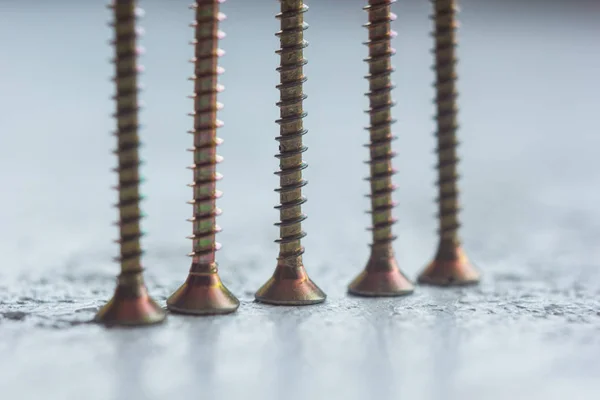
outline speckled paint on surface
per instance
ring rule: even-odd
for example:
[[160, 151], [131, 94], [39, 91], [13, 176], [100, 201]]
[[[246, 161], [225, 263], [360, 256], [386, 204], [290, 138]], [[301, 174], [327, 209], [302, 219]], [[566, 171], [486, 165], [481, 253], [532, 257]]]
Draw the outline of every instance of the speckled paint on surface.
[[[413, 296], [399, 299], [347, 298], [344, 288], [368, 260], [368, 224], [364, 158], [366, 92], [361, 2], [346, 1], [344, 10], [314, 0], [308, 13], [307, 147], [306, 266], [311, 278], [329, 295], [325, 305], [303, 308], [278, 308], [253, 303], [253, 293], [272, 273], [276, 260], [276, 192], [276, 92], [277, 2], [258, 0], [252, 13], [247, 2], [226, 1], [223, 91], [223, 191], [219, 261], [224, 282], [243, 302], [237, 314], [204, 318], [171, 316], [164, 326], [140, 330], [109, 330], [86, 323], [112, 294], [118, 267], [109, 261], [116, 254], [113, 201], [113, 130], [110, 75], [109, 14], [102, 2], [66, 2], [32, 8], [24, 2], [0, 2], [0, 37], [13, 39], [0, 60], [0, 246], [0, 398], [24, 400], [158, 400], [179, 398], [254, 399], [335, 399], [530, 400], [595, 399], [600, 389], [600, 212], [597, 118], [600, 18], [597, 1], [544, 2], [547, 12], [520, 2], [503, 2], [495, 8], [486, 2], [466, 0], [462, 3], [459, 58], [462, 194], [465, 248], [484, 274], [480, 287], [447, 290], [419, 287]], [[145, 4], [144, 108], [145, 212], [147, 282], [154, 297], [161, 302], [182, 283], [188, 271], [189, 199], [188, 148], [189, 103], [190, 12], [182, 0], [166, 8], [162, 2], [147, 0]], [[433, 97], [427, 1], [397, 3], [395, 76], [397, 108], [398, 217], [396, 249], [401, 267], [413, 280], [435, 250]], [[59, 58], [67, 53], [81, 55], [76, 61]]]
[[[237, 314], [221, 317], [196, 318], [171, 315], [164, 326], [135, 330], [107, 329], [86, 323], [112, 291], [113, 283], [103, 271], [79, 277], [36, 278], [2, 288], [0, 331], [0, 387], [13, 398], [88, 399], [163, 399], [181, 396], [263, 399], [339, 398], [360, 399], [369, 398], [468, 399], [558, 399], [568, 395], [591, 400], [598, 389], [600, 346], [600, 276], [598, 269], [555, 265], [551, 268], [487, 269], [486, 280], [480, 287], [448, 290], [421, 288], [412, 296], [401, 299], [358, 299], [346, 297], [340, 284], [348, 278], [348, 270], [326, 275], [315, 268], [315, 275], [330, 294], [328, 301], [319, 307], [285, 308], [255, 304], [248, 289], [260, 284], [250, 269], [224, 274], [232, 289], [241, 294], [242, 306]], [[178, 275], [163, 271], [151, 275], [149, 287], [162, 303], [179, 281]]]

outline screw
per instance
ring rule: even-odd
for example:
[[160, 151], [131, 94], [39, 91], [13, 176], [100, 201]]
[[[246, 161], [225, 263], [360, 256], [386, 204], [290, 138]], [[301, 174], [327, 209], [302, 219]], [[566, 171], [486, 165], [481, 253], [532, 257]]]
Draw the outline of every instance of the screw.
[[190, 186], [194, 193], [192, 203], [194, 214], [189, 221], [193, 223], [192, 247], [193, 251], [189, 254], [192, 258], [192, 264], [186, 282], [167, 299], [167, 308], [174, 312], [199, 315], [224, 314], [236, 311], [240, 305], [239, 301], [223, 284], [220, 279], [215, 254], [220, 247], [214, 238], [221, 229], [216, 223], [216, 217], [222, 212], [215, 204], [222, 193], [216, 189], [216, 182], [222, 178], [216, 171], [216, 165], [223, 159], [216, 152], [216, 147], [223, 141], [216, 136], [216, 130], [223, 125], [217, 118], [217, 113], [223, 106], [217, 102], [217, 96], [224, 88], [218, 84], [218, 77], [224, 70], [217, 66], [218, 59], [224, 52], [218, 48], [218, 41], [224, 37], [224, 33], [219, 30], [219, 23], [225, 19], [225, 15], [219, 12], [219, 5], [225, 0], [198, 0], [190, 8], [196, 11], [195, 22], [190, 25], [195, 28], [195, 40], [191, 43], [195, 46], [194, 69], [194, 76], [189, 79], [195, 82], [194, 93], [191, 97], [194, 101], [194, 129], [189, 132], [193, 135], [194, 147], [190, 150], [194, 156], [194, 164], [189, 168], [193, 171], [194, 181]]
[[365, 268], [350, 284], [348, 290], [350, 294], [364, 296], [398, 296], [413, 293], [413, 285], [400, 270], [391, 244], [396, 238], [392, 232], [392, 226], [396, 221], [392, 216], [392, 211], [395, 205], [392, 199], [392, 194], [396, 188], [392, 181], [392, 177], [396, 172], [392, 167], [392, 158], [396, 155], [392, 150], [391, 142], [397, 137], [392, 135], [391, 126], [396, 122], [391, 116], [391, 109], [394, 105], [390, 94], [394, 86], [391, 82], [391, 74], [394, 70], [391, 64], [391, 58], [396, 52], [391, 46], [391, 40], [396, 34], [391, 28], [391, 23], [397, 16], [391, 12], [391, 6], [396, 0], [369, 0], [365, 9], [368, 13], [368, 23], [364, 25], [368, 30], [368, 41], [364, 43], [369, 47], [369, 57], [365, 60], [369, 65], [369, 74], [365, 77], [369, 82], [369, 91], [367, 95], [370, 101], [369, 113], [370, 117], [370, 125], [367, 129], [370, 133], [370, 143], [366, 145], [370, 150], [370, 177], [366, 178], [370, 183], [371, 191], [369, 196], [371, 200], [372, 236], [371, 254]]
[[458, 180], [457, 165], [459, 160], [456, 153], [458, 144], [456, 133], [458, 128], [456, 98], [457, 100], [455, 65], [457, 61], [455, 56], [456, 38], [455, 31], [457, 26], [456, 15], [457, 7], [456, 0], [433, 0], [435, 28], [434, 34], [435, 42], [435, 53], [436, 89], [437, 120], [438, 192], [439, 245], [435, 257], [418, 278], [420, 283], [442, 286], [474, 284], [480, 280], [480, 274], [471, 263], [462, 247], [458, 234], [459, 227], [458, 214], [459, 210], [457, 180]]
[[148, 325], [162, 322], [165, 318], [165, 312], [148, 294], [143, 278], [143, 269], [141, 265], [142, 252], [140, 241], [142, 234], [140, 227], [141, 212], [139, 204], [141, 199], [139, 192], [139, 166], [138, 105], [137, 67], [136, 60], [139, 51], [136, 47], [137, 34], [135, 25], [136, 17], [141, 14], [141, 9], [136, 8], [136, 0], [116, 0], [108, 7], [113, 9], [116, 57], [114, 61], [116, 69], [116, 109], [117, 129], [116, 134], [118, 145], [115, 153], [118, 157], [118, 166], [115, 170], [118, 174], [119, 182], [117, 188], [119, 195], [118, 209], [120, 218], [117, 224], [120, 229], [120, 256], [115, 260], [120, 262], [121, 269], [114, 297], [96, 314], [94, 321], [108, 325]]
[[301, 228], [301, 224], [306, 218], [300, 207], [307, 201], [300, 190], [308, 183], [302, 177], [302, 172], [308, 165], [302, 161], [302, 155], [307, 149], [302, 143], [302, 136], [308, 132], [303, 127], [303, 118], [307, 115], [303, 110], [303, 100], [307, 98], [302, 89], [306, 78], [303, 73], [303, 66], [308, 62], [303, 57], [303, 49], [309, 44], [304, 40], [303, 33], [309, 26], [303, 21], [303, 14], [309, 9], [301, 0], [281, 0], [281, 12], [276, 16], [280, 21], [281, 30], [276, 34], [280, 39], [280, 49], [276, 53], [280, 55], [281, 65], [276, 69], [280, 74], [280, 83], [277, 87], [280, 91], [280, 101], [276, 104], [280, 109], [280, 119], [276, 121], [280, 126], [280, 136], [275, 139], [279, 142], [279, 154], [275, 156], [280, 160], [280, 171], [276, 172], [280, 179], [280, 188], [276, 189], [280, 196], [280, 205], [274, 207], [280, 211], [280, 222], [275, 225], [280, 227], [280, 238], [276, 240], [280, 247], [277, 265], [274, 274], [255, 294], [256, 301], [278, 305], [306, 305], [325, 302], [326, 294], [310, 280], [303, 265], [302, 254], [305, 252], [300, 240], [307, 235]]

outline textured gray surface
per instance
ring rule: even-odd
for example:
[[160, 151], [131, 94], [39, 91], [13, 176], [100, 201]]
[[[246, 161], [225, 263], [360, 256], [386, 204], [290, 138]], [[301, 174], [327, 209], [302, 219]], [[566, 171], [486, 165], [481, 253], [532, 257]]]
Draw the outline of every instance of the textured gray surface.
[[[600, 353], [600, 232], [597, 116], [600, 62], [597, 49], [600, 13], [597, 2], [515, 2], [463, 1], [459, 56], [464, 220], [463, 236], [467, 250], [485, 274], [481, 287], [451, 290], [419, 288], [413, 297], [377, 300], [347, 298], [343, 288], [362, 267], [368, 256], [367, 207], [364, 163], [366, 91], [361, 2], [347, 2], [335, 9], [326, 1], [310, 3], [307, 58], [308, 163], [306, 263], [310, 276], [330, 295], [325, 305], [301, 309], [264, 307], [252, 302], [252, 294], [275, 267], [276, 176], [276, 89], [276, 1], [246, 2], [233, 0], [224, 4], [227, 31], [222, 119], [224, 192], [220, 259], [223, 279], [243, 302], [237, 315], [196, 319], [172, 316], [165, 326], [144, 330], [107, 330], [85, 323], [112, 293], [117, 269], [109, 260], [116, 253], [114, 219], [113, 164], [112, 112], [107, 21], [110, 16], [102, 2], [38, 4], [0, 1], [0, 41], [0, 180], [3, 184], [0, 206], [0, 394], [1, 399], [166, 399], [176, 395], [224, 399], [377, 398], [444, 399], [592, 399], [597, 397]], [[162, 302], [187, 274], [189, 195], [187, 165], [189, 91], [190, 13], [183, 1], [145, 3], [144, 110], [145, 165], [147, 278], [152, 294]], [[427, 2], [398, 3], [396, 81], [398, 149], [398, 257], [404, 270], [413, 278], [433, 254], [435, 248], [433, 126], [431, 59]]]
[[[215, 396], [225, 399], [241, 398], [298, 399], [306, 397], [364, 399], [372, 395], [386, 399], [401, 397], [432, 399], [523, 399], [596, 398], [600, 351], [599, 276], [597, 269], [557, 265], [486, 268], [486, 283], [478, 288], [450, 290], [421, 289], [413, 296], [398, 300], [347, 299], [340, 286], [350, 278], [349, 271], [327, 273], [325, 265], [313, 265], [313, 277], [331, 294], [327, 304], [308, 308], [278, 308], [254, 304], [247, 288], [256, 287], [268, 272], [269, 265], [224, 273], [232, 289], [241, 294], [242, 304], [239, 314], [220, 318], [191, 318], [171, 316], [165, 326], [142, 330], [105, 330], [85, 323], [114, 289], [108, 271], [48, 280], [20, 280], [20, 284], [2, 288], [0, 387], [17, 399], [51, 398], [56, 399], [164, 399], [176, 395]], [[164, 271], [152, 274], [151, 290], [161, 301], [177, 286], [178, 275]], [[155, 259], [153, 271], [168, 263]], [[270, 258], [256, 257], [267, 265]]]

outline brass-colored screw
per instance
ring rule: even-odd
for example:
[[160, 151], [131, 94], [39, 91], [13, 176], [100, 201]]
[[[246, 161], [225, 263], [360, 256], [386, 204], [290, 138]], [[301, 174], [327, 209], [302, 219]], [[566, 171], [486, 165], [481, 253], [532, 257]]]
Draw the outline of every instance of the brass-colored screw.
[[195, 215], [188, 221], [193, 222], [193, 233], [191, 237], [193, 246], [191, 267], [186, 282], [167, 299], [167, 308], [174, 312], [199, 315], [224, 314], [236, 311], [240, 304], [238, 299], [224, 286], [219, 277], [215, 255], [220, 246], [215, 237], [221, 228], [216, 224], [216, 218], [221, 212], [215, 203], [222, 193], [216, 189], [216, 183], [222, 176], [216, 172], [216, 166], [222, 159], [216, 153], [216, 148], [222, 142], [216, 135], [216, 131], [223, 123], [217, 119], [217, 113], [223, 106], [217, 102], [217, 94], [224, 89], [218, 83], [218, 75], [222, 73], [222, 68], [217, 66], [218, 59], [222, 52], [218, 47], [218, 42], [224, 35], [219, 29], [219, 24], [226, 16], [219, 12], [220, 3], [225, 0], [198, 0], [190, 7], [196, 11], [195, 21], [191, 26], [195, 28], [195, 40], [191, 43], [195, 46], [194, 69], [194, 93], [191, 97], [194, 101], [194, 128], [189, 133], [193, 134], [194, 146], [190, 151], [194, 154], [194, 164], [189, 168], [193, 170], [194, 182], [190, 185], [194, 192], [192, 204]]
[[365, 76], [369, 83], [369, 91], [367, 95], [370, 101], [369, 113], [370, 117], [370, 125], [367, 129], [370, 133], [370, 143], [366, 144], [370, 151], [370, 175], [367, 179], [370, 183], [371, 213], [373, 242], [371, 246], [371, 255], [364, 270], [350, 284], [348, 290], [350, 294], [365, 296], [398, 296], [413, 293], [413, 285], [399, 269], [392, 245], [396, 237], [392, 232], [392, 226], [396, 221], [392, 216], [392, 211], [395, 205], [391, 198], [396, 186], [391, 182], [395, 171], [392, 166], [392, 159], [395, 155], [391, 145], [394, 138], [391, 128], [395, 121], [390, 114], [394, 103], [391, 97], [392, 85], [391, 74], [394, 70], [391, 64], [391, 58], [395, 52], [391, 45], [391, 40], [396, 34], [391, 29], [391, 23], [396, 17], [391, 11], [391, 6], [396, 0], [369, 0], [365, 9], [368, 13], [368, 23], [364, 25], [369, 30], [367, 45], [369, 49], [369, 57], [365, 60], [369, 65], [369, 75]]
[[302, 254], [305, 252], [300, 240], [307, 235], [301, 228], [301, 223], [307, 218], [300, 208], [307, 200], [302, 195], [302, 189], [307, 183], [302, 177], [302, 172], [307, 166], [302, 159], [302, 155], [307, 149], [302, 142], [302, 136], [307, 133], [303, 126], [303, 118], [307, 115], [303, 110], [303, 100], [307, 98], [302, 89], [306, 78], [303, 73], [303, 67], [307, 62], [303, 56], [303, 50], [308, 44], [304, 39], [303, 32], [309, 27], [304, 21], [303, 14], [309, 9], [301, 0], [281, 0], [281, 11], [276, 17], [280, 19], [281, 29], [276, 35], [280, 38], [280, 49], [276, 53], [280, 55], [281, 63], [277, 70], [280, 74], [280, 83], [277, 87], [280, 91], [280, 100], [277, 104], [280, 109], [280, 119], [276, 121], [280, 126], [280, 136], [275, 139], [279, 142], [279, 154], [275, 156], [280, 160], [280, 171], [276, 172], [280, 179], [280, 188], [276, 189], [280, 196], [280, 205], [276, 207], [280, 212], [280, 222], [275, 225], [280, 227], [280, 238], [276, 241], [280, 246], [278, 261], [274, 274], [255, 294], [256, 301], [278, 305], [304, 305], [320, 303], [326, 300], [326, 294], [310, 280], [303, 265]]
[[456, 12], [458, 8], [455, 0], [433, 0], [435, 28], [434, 34], [435, 40], [435, 66], [436, 76], [437, 134], [438, 173], [439, 235], [439, 244], [435, 257], [418, 278], [419, 283], [443, 286], [474, 284], [479, 281], [480, 275], [469, 260], [461, 245], [458, 233], [460, 225], [458, 218], [459, 209], [457, 180], [458, 176], [457, 169], [458, 159], [456, 150], [458, 143], [456, 133], [458, 128], [456, 98], [457, 100], [455, 65], [457, 61], [455, 56], [456, 38]]
[[140, 241], [142, 234], [140, 227], [141, 212], [139, 204], [140, 200], [139, 187], [140, 182], [139, 169], [138, 103], [137, 98], [138, 91], [137, 80], [138, 68], [136, 62], [138, 51], [136, 44], [137, 33], [135, 23], [136, 15], [142, 10], [136, 9], [136, 0], [116, 0], [109, 6], [114, 12], [114, 29], [116, 36], [114, 42], [116, 53], [114, 61], [116, 68], [116, 109], [117, 129], [116, 134], [118, 145], [115, 151], [118, 157], [118, 166], [116, 170], [119, 181], [117, 188], [119, 195], [118, 209], [120, 218], [118, 224], [120, 228], [120, 255], [117, 259], [122, 267], [114, 297], [95, 315], [95, 321], [109, 325], [146, 325], [162, 322], [165, 318], [165, 312], [154, 300], [150, 298], [143, 280], [143, 269], [141, 263], [142, 251]]

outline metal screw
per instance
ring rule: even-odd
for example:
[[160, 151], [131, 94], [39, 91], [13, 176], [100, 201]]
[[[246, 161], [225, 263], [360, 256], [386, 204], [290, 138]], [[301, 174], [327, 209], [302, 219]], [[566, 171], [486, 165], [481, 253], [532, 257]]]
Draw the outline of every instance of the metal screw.
[[216, 148], [222, 141], [216, 135], [216, 131], [223, 123], [217, 119], [217, 113], [223, 106], [217, 102], [217, 96], [224, 88], [218, 84], [218, 77], [223, 71], [217, 64], [219, 56], [224, 53], [218, 47], [218, 41], [225, 36], [218, 28], [225, 15], [219, 12], [219, 5], [225, 0], [197, 0], [195, 4], [189, 7], [196, 10], [195, 22], [190, 25], [195, 28], [195, 40], [191, 43], [195, 46], [194, 69], [194, 93], [191, 97], [194, 101], [194, 129], [190, 131], [194, 139], [194, 148], [189, 150], [194, 154], [194, 164], [189, 168], [193, 170], [194, 182], [189, 186], [193, 188], [194, 195], [192, 202], [194, 215], [189, 221], [193, 223], [193, 233], [192, 237], [193, 250], [190, 254], [192, 263], [186, 282], [167, 299], [167, 306], [169, 310], [180, 313], [202, 315], [231, 313], [238, 309], [240, 302], [222, 283], [219, 276], [215, 255], [220, 246], [215, 237], [221, 228], [216, 224], [216, 218], [222, 211], [216, 207], [216, 201], [222, 194], [216, 188], [216, 182], [222, 178], [216, 171], [216, 165], [223, 159], [216, 154]]
[[308, 26], [303, 19], [303, 15], [309, 8], [300, 0], [281, 0], [281, 11], [276, 17], [280, 19], [281, 29], [276, 35], [280, 38], [280, 49], [276, 53], [280, 55], [281, 63], [277, 70], [280, 74], [280, 83], [277, 87], [280, 91], [280, 100], [277, 104], [280, 108], [280, 119], [276, 121], [280, 126], [280, 136], [275, 139], [279, 142], [279, 154], [275, 156], [280, 160], [280, 171], [276, 172], [280, 179], [280, 188], [276, 189], [280, 196], [280, 205], [275, 208], [280, 210], [280, 222], [275, 225], [280, 227], [280, 238], [276, 241], [280, 246], [278, 261], [274, 274], [255, 294], [256, 301], [279, 305], [304, 305], [320, 303], [326, 300], [326, 294], [310, 280], [303, 265], [302, 254], [305, 252], [300, 240], [307, 235], [301, 228], [301, 223], [307, 216], [301, 212], [301, 206], [307, 201], [300, 190], [308, 183], [302, 177], [302, 172], [308, 165], [302, 161], [302, 155], [307, 149], [302, 143], [302, 136], [308, 132], [303, 127], [303, 118], [307, 115], [303, 110], [303, 101], [307, 96], [301, 91], [306, 78], [303, 73], [303, 67], [307, 62], [303, 57], [303, 50], [308, 44], [303, 37], [303, 32]]
[[364, 296], [398, 296], [413, 293], [413, 285], [399, 269], [393, 249], [392, 244], [396, 237], [392, 232], [392, 226], [396, 221], [392, 216], [392, 211], [395, 205], [392, 199], [392, 194], [396, 188], [391, 179], [396, 172], [392, 167], [392, 158], [396, 155], [392, 150], [391, 142], [397, 137], [392, 135], [391, 126], [395, 121], [391, 116], [391, 109], [394, 104], [391, 97], [392, 85], [390, 75], [394, 70], [391, 64], [391, 58], [395, 52], [391, 45], [391, 40], [396, 34], [391, 28], [391, 23], [396, 17], [391, 11], [391, 6], [396, 0], [369, 0], [365, 9], [368, 13], [368, 23], [364, 25], [369, 31], [367, 45], [369, 49], [369, 57], [365, 60], [369, 65], [369, 75], [365, 76], [369, 83], [369, 93], [370, 106], [367, 112], [370, 116], [370, 125], [367, 129], [370, 133], [370, 143], [366, 145], [370, 150], [370, 177], [366, 178], [370, 182], [371, 192], [369, 196], [371, 200], [372, 236], [371, 255], [364, 270], [350, 284], [348, 290], [350, 294]]
[[439, 222], [439, 245], [435, 257], [418, 278], [420, 283], [442, 286], [474, 284], [480, 280], [480, 274], [470, 262], [461, 245], [458, 233], [460, 225], [458, 218], [459, 206], [458, 202], [457, 171], [458, 158], [456, 152], [458, 143], [456, 133], [458, 128], [456, 98], [457, 98], [455, 65], [457, 61], [455, 56], [456, 38], [455, 31], [457, 26], [456, 17], [457, 6], [455, 0], [433, 0], [434, 14], [432, 18], [435, 22], [435, 47], [434, 52], [435, 56], [437, 121], [438, 186]]
[[109, 325], [145, 325], [159, 323], [165, 319], [165, 312], [148, 294], [143, 279], [143, 269], [141, 265], [142, 252], [140, 241], [141, 236], [140, 223], [141, 216], [139, 186], [140, 182], [139, 169], [138, 103], [137, 98], [138, 91], [137, 80], [138, 68], [136, 64], [137, 57], [135, 19], [141, 10], [136, 8], [136, 0], [116, 0], [109, 6], [114, 12], [114, 22], [116, 57], [114, 61], [116, 68], [116, 109], [117, 129], [116, 134], [118, 146], [115, 152], [118, 157], [118, 166], [115, 170], [118, 174], [119, 183], [117, 187], [119, 194], [118, 206], [120, 219], [117, 225], [120, 227], [120, 256], [116, 260], [120, 262], [121, 271], [114, 297], [95, 315], [95, 321]]

